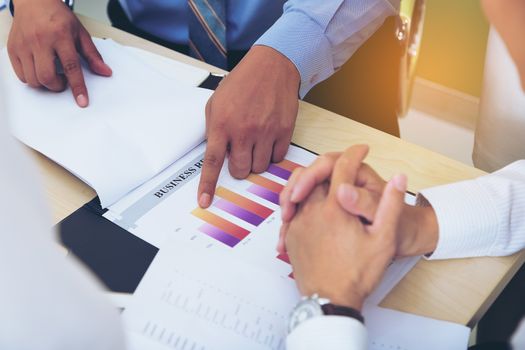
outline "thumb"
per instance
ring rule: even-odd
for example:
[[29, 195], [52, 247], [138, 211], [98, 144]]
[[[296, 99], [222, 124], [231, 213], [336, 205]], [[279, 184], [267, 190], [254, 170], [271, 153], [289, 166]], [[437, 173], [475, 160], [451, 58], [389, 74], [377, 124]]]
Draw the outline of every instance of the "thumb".
[[404, 198], [407, 186], [407, 179], [405, 175], [397, 175], [390, 180], [385, 188], [378, 207], [375, 219], [370, 229], [372, 233], [381, 235], [384, 238], [395, 239], [395, 235], [400, 218], [404, 205]]
[[373, 222], [375, 218], [379, 203], [379, 198], [370, 191], [365, 188], [358, 187], [345, 183], [339, 186], [337, 193], [337, 198], [340, 205], [348, 212], [356, 216], [360, 216], [366, 218], [369, 222]]

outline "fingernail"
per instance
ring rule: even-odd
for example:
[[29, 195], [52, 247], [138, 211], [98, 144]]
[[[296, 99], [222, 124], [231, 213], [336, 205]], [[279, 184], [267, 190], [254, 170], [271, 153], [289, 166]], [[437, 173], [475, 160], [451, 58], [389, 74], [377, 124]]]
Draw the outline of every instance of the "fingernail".
[[342, 184], [339, 189], [340, 193], [340, 196], [347, 202], [353, 204], [357, 202], [358, 198], [358, 193], [356, 189], [351, 186], [347, 184]]
[[76, 98], [77, 104], [81, 107], [87, 107], [88, 103], [88, 101], [87, 97], [83, 94], [79, 94]]
[[209, 207], [211, 203], [211, 196], [207, 193], [202, 193], [199, 199], [199, 203], [200, 207], [205, 208]]
[[290, 197], [290, 201], [296, 203], [298, 202], [299, 197], [299, 193], [298, 186], [296, 186], [292, 188]]
[[407, 178], [405, 175], [401, 174], [402, 175], [398, 175], [394, 176], [393, 181], [393, 183], [397, 190], [401, 192], [406, 192], [407, 188]]

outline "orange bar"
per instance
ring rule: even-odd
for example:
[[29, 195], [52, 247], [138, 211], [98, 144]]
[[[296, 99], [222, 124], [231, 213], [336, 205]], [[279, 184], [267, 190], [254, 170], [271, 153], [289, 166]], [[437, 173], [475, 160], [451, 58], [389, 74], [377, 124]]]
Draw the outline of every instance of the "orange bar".
[[278, 163], [276, 163], [276, 165], [287, 170], [291, 172], [295, 169], [300, 167], [304, 167], [301, 165], [286, 159]]
[[264, 219], [268, 218], [274, 211], [249, 199], [227, 189], [223, 187], [218, 187], [216, 191], [216, 195], [221, 197], [263, 218]]
[[263, 187], [271, 191], [276, 193], [280, 193], [283, 190], [284, 186], [278, 183], [268, 179], [262, 176], [254, 174], [250, 174], [247, 179], [249, 181], [253, 183]]
[[229, 221], [218, 216], [208, 211], [201, 208], [197, 208], [192, 211], [193, 215], [223, 231], [241, 240], [245, 238], [250, 232], [247, 230], [234, 224]]

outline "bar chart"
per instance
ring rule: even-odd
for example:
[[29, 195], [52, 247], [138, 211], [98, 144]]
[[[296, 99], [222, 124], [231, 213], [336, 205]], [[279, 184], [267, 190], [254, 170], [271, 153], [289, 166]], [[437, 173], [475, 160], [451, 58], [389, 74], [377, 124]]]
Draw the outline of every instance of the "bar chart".
[[[219, 186], [216, 190], [216, 196], [219, 198], [213, 203], [212, 207], [229, 214], [256, 228], [275, 212], [273, 209], [252, 200], [223, 186]], [[211, 211], [200, 208], [197, 208], [192, 211], [192, 215], [205, 222], [198, 229], [200, 232], [226, 245], [233, 248], [251, 233], [251, 230], [246, 229]], [[275, 205], [279, 205], [279, 194], [283, 190], [284, 185], [262, 175], [256, 174], [250, 174], [246, 179], [250, 184], [245, 191]], [[268, 168], [267, 173], [286, 181], [289, 179], [293, 170], [302, 166], [289, 160], [285, 160], [279, 163], [273, 164]]]
[[267, 172], [271, 174], [281, 178], [284, 180], [288, 180], [292, 173], [296, 168], [302, 167], [302, 166], [296, 163], [286, 159], [281, 162], [275, 164], [271, 164], [267, 170]]
[[[281, 260], [282, 261], [287, 264], [291, 265], [291, 263], [288, 254], [284, 253], [277, 255], [277, 259]], [[294, 279], [293, 272], [288, 275], [288, 277], [289, 277], [293, 279], [293, 277]]]

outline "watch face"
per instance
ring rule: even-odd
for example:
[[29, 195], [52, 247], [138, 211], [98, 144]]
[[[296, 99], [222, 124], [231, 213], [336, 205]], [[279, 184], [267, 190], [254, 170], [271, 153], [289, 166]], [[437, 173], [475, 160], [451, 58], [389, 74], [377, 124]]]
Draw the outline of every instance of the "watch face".
[[321, 306], [317, 300], [308, 299], [299, 303], [294, 310], [291, 315], [289, 325], [289, 333], [294, 329], [300, 324], [311, 318], [322, 316], [323, 312]]

